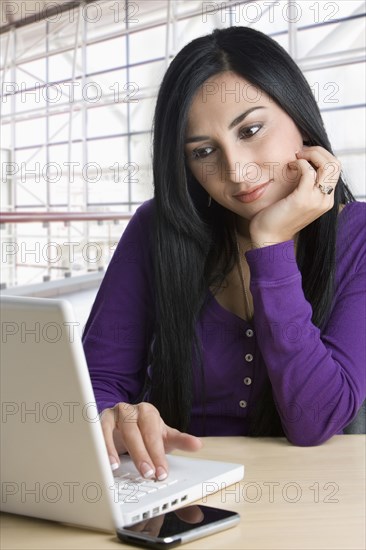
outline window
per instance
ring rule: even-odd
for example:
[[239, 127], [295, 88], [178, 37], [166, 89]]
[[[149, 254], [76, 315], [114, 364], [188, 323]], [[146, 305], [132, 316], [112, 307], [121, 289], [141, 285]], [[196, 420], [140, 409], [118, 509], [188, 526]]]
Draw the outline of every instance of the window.
[[[339, 156], [348, 183], [360, 201], [365, 199], [365, 119], [364, 2], [357, 0], [342, 2], [309, 2], [228, 0], [224, 2], [204, 2], [197, 0], [131, 0], [127, 3], [105, 0], [87, 4], [4, 33], [0, 37], [0, 56], [3, 82], [1, 134], [3, 163], [15, 163], [16, 169], [2, 176], [2, 189], [5, 193], [4, 210], [9, 207], [16, 211], [112, 212], [133, 213], [140, 204], [153, 196], [151, 160], [151, 129], [157, 93], [166, 68], [176, 53], [193, 38], [210, 33], [213, 29], [237, 25], [249, 26], [269, 34], [293, 56], [307, 78], [319, 105], [335, 154]], [[8, 239], [24, 239], [27, 232], [44, 243], [93, 234], [102, 242], [116, 242], [126, 221], [117, 226], [112, 222], [96, 222], [33, 224], [10, 224], [3, 228]], [[46, 262], [26, 266], [19, 259], [3, 266], [3, 278], [8, 286], [42, 281], [42, 277], [63, 278], [65, 270], [61, 261], [59, 268]], [[82, 273], [101, 266], [79, 264], [66, 266], [68, 271]]]

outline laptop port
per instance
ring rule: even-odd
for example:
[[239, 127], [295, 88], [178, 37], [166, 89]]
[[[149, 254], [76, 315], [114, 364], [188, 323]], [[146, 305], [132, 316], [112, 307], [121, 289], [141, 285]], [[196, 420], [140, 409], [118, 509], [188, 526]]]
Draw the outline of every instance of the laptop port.
[[181, 497], [180, 501], [183, 502], [183, 501], [187, 500], [187, 495], [184, 495], [186, 496]]
[[157, 507], [152, 510], [152, 514], [153, 516], [158, 514], [159, 512], [159, 507]]
[[178, 499], [176, 499], [170, 503], [172, 504], [170, 505], [174, 506], [178, 503]]
[[142, 519], [145, 520], [143, 519], [148, 519], [149, 515], [149, 512], [145, 512], [144, 514], [143, 512]]
[[166, 503], [162, 505], [162, 510], [166, 510], [168, 507], [168, 503]]

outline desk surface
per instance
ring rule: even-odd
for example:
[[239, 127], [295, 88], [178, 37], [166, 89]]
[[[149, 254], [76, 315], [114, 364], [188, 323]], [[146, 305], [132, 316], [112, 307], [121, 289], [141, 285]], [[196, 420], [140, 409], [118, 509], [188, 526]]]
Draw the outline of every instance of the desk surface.
[[[232, 437], [224, 438], [204, 438], [204, 448], [194, 455], [206, 458], [243, 463], [246, 469], [245, 477], [241, 483], [234, 484], [225, 491], [208, 497], [206, 504], [237, 511], [242, 515], [239, 526], [182, 546], [186, 550], [211, 549], [250, 549], [307, 550], [364, 549], [366, 545], [365, 530], [365, 471], [366, 435], [345, 435], [335, 437], [319, 447], [295, 447], [284, 439]], [[81, 549], [92, 550], [133, 548], [120, 544], [114, 535], [79, 529], [52, 522], [6, 514], [1, 514], [2, 531], [0, 544], [1, 550], [20, 549]]]

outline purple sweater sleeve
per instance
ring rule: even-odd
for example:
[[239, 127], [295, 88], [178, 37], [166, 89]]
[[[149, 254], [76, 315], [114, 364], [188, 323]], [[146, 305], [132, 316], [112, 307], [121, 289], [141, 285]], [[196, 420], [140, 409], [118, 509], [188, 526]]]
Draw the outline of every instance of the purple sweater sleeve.
[[[365, 350], [366, 318], [366, 258], [364, 225], [358, 224], [358, 232], [351, 222], [343, 232], [338, 250], [337, 275], [334, 306], [326, 326], [322, 332], [311, 322], [312, 308], [303, 295], [301, 275], [295, 259], [294, 242], [289, 241], [250, 251], [246, 255], [251, 274], [251, 290], [255, 306], [255, 324], [259, 345], [266, 364], [275, 399], [286, 435], [291, 442], [298, 445], [317, 445], [343, 430], [355, 416], [366, 395], [365, 370], [366, 363]], [[364, 213], [366, 204], [358, 208]], [[357, 208], [350, 205], [348, 212]]]
[[142, 389], [147, 367], [147, 354], [153, 329], [154, 307], [152, 284], [151, 250], [148, 234], [143, 229], [150, 214], [150, 201], [146, 201], [136, 212], [129, 222], [117, 246], [99, 289], [84, 330], [82, 340], [97, 405], [99, 412], [120, 402], [132, 402], [137, 399]]

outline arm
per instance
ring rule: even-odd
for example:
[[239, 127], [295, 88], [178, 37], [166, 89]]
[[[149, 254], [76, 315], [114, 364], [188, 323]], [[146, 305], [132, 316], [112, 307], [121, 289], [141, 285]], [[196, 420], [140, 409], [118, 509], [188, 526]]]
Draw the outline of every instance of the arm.
[[366, 263], [365, 254], [356, 269], [349, 265], [336, 293], [336, 301], [327, 325], [322, 333], [311, 322], [312, 310], [302, 291], [301, 276], [296, 263], [293, 240], [246, 252], [251, 274], [251, 290], [255, 307], [255, 322], [259, 343], [272, 385], [274, 396], [286, 435], [291, 442], [300, 445], [315, 445], [323, 442], [333, 435], [340, 432], [355, 416], [365, 397], [365, 344], [366, 324], [365, 305]]
[[165, 454], [176, 447], [186, 451], [199, 449], [202, 443], [196, 438], [165, 425], [156, 408], [150, 403], [131, 404], [136, 402], [141, 392], [147, 368], [148, 354], [154, 328], [155, 306], [154, 301], [152, 247], [149, 241], [152, 231], [152, 201], [148, 201], [140, 207], [130, 221], [119, 242], [101, 285], [92, 309], [83, 334], [83, 344], [98, 408], [101, 413], [101, 424], [110, 462], [114, 469], [119, 463], [118, 455], [128, 451], [141, 475], [148, 478], [154, 476], [160, 480], [167, 476], [168, 466]]
[[153, 329], [154, 308], [151, 279], [153, 268], [150, 261], [149, 243], [147, 235], [151, 233], [150, 218], [146, 202], [130, 220], [117, 246], [100, 287], [84, 330], [82, 340], [99, 412], [122, 401], [129, 403], [134, 402], [141, 391], [147, 366], [147, 355]]

